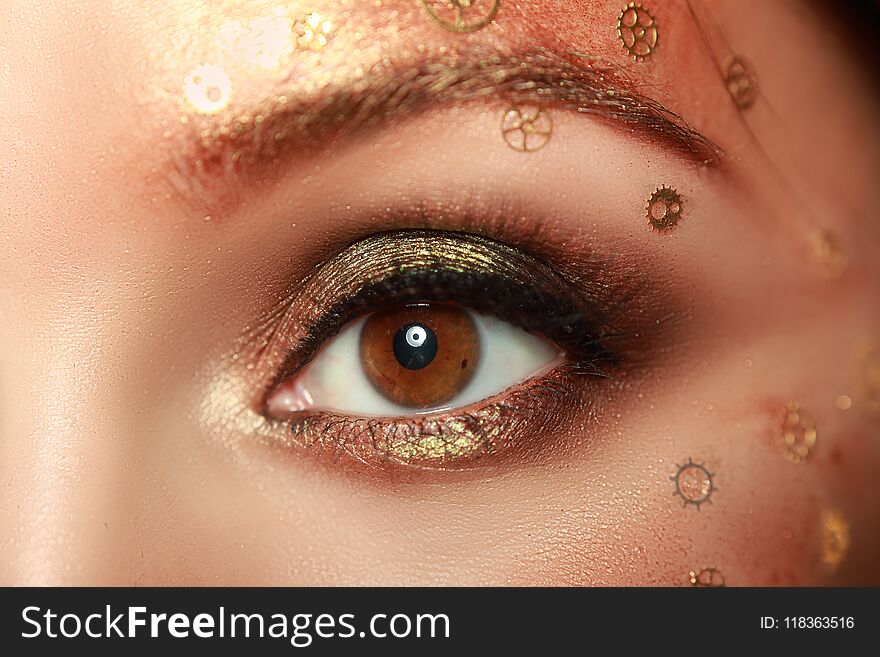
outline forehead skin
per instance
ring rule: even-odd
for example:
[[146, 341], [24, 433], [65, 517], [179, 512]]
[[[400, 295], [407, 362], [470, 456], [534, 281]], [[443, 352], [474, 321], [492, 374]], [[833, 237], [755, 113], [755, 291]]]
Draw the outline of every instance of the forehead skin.
[[[632, 419], [619, 433], [658, 441], [628, 448], [611, 466], [627, 472], [608, 486], [599, 466], [574, 464], [523, 482], [515, 473], [479, 489], [449, 487], [433, 497], [450, 500], [451, 511], [432, 499], [368, 493], [323, 471], [301, 471], [276, 454], [229, 471], [192, 417], [203, 410], [194, 392], [205, 345], [227, 345], [253, 317], [254, 279], [281, 289], [291, 260], [327, 245], [322, 215], [299, 212], [300, 206], [319, 207], [326, 191], [311, 184], [338, 161], [345, 164], [346, 143], [331, 144], [324, 160], [293, 165], [289, 188], [258, 189], [231, 212], [242, 221], [218, 227], [203, 209], [176, 203], [164, 181], [163, 168], [180, 143], [183, 82], [196, 65], [210, 63], [219, 26], [265, 14], [278, 2], [62, 1], [38, 5], [24, 0], [0, 3], [0, 312], [0, 460], [10, 495], [0, 503], [0, 529], [15, 528], [0, 560], [0, 581], [389, 583], [434, 581], [507, 582], [639, 581], [674, 582], [680, 569], [656, 554], [658, 536], [686, 547], [732, 542], [732, 559], [758, 582], [768, 582], [771, 564], [780, 582], [796, 582], [814, 555], [805, 547], [780, 567], [773, 559], [787, 557], [778, 524], [762, 522], [771, 515], [806, 535], [816, 528], [804, 509], [820, 497], [813, 478], [798, 470], [784, 506], [776, 507], [777, 462], [733, 454], [721, 466], [718, 489], [737, 505], [696, 519], [652, 506], [634, 472], [647, 472], [660, 491], [668, 482], [670, 462], [685, 459], [699, 439], [725, 438], [738, 449], [753, 435], [769, 443], [772, 412], [785, 398], [766, 400], [758, 385], [807, 393], [820, 361], [846, 362], [847, 354], [825, 347], [840, 326], [808, 333], [799, 322], [833, 307], [876, 322], [877, 264], [873, 245], [880, 227], [870, 194], [880, 173], [876, 109], [842, 50], [809, 14], [791, 17], [790, 3], [707, 1], [731, 44], [742, 44], [760, 70], [762, 87], [773, 108], [750, 115], [751, 127], [787, 174], [791, 186], [781, 185], [729, 103], [682, 2], [654, 1], [662, 42], [650, 64], [632, 64], [616, 41], [617, 2], [549, 0], [504, 3], [505, 21], [468, 37], [447, 33], [425, 18], [415, 1], [315, 0], [307, 5], [334, 17], [342, 37], [324, 50], [320, 65], [298, 70], [308, 90], [340, 70], [344, 79], [388, 54], [404, 58], [480, 40], [501, 48], [543, 45], [592, 53], [631, 70], [651, 94], [717, 142], [760, 182], [754, 195], [731, 195], [692, 209], [734, 219], [662, 243], [661, 252], [697, 275], [726, 276], [713, 300], [733, 314], [736, 307], [765, 309], [781, 299], [791, 314], [765, 313], [784, 336], [791, 369], [774, 367], [765, 353], [782, 351], [774, 340], [760, 341], [766, 324], [743, 323], [736, 334], [751, 337], [750, 351], [714, 361], [704, 394], [696, 395], [701, 379], [683, 364], [675, 373], [694, 382], [673, 405]], [[796, 197], [844, 237], [853, 261], [861, 263], [845, 287], [806, 293], [783, 286], [801, 275], [806, 256], [793, 245], [802, 213]], [[635, 144], [631, 151], [594, 156], [632, 172], [638, 208], [668, 162], [651, 150]], [[480, 573], [488, 557], [461, 539], [486, 537], [498, 555], [543, 550], [536, 573], [512, 563]], [[277, 72], [241, 71], [235, 103], [257, 102]], [[410, 535], [425, 562], [413, 564], [386, 523], [389, 517], [416, 525]], [[852, 440], [840, 471], [861, 482], [876, 460], [845, 459], [859, 450]], [[731, 368], [747, 403], [728, 399], [729, 381], [719, 390], [715, 368]], [[547, 481], [560, 483], [596, 504], [556, 497]], [[597, 215], [632, 235], [610, 201]], [[361, 557], [373, 545], [399, 559], [380, 565]], [[128, 551], [86, 543], [108, 531]], [[376, 163], [375, 152], [358, 150], [366, 180]], [[746, 357], [764, 368], [758, 382], [740, 366]], [[822, 394], [832, 399], [847, 385], [841, 373]], [[870, 509], [860, 516], [863, 533], [877, 526]], [[616, 196], [619, 180], [602, 181], [606, 198]], [[406, 135], [427, 139], [435, 134], [421, 124]], [[296, 470], [296, 500], [282, 473]], [[381, 138], [391, 154], [400, 145], [392, 133]], [[748, 297], [765, 284], [777, 297]], [[486, 517], [486, 498], [502, 509]], [[279, 225], [297, 237], [278, 241]], [[695, 172], [680, 166], [668, 170], [681, 177]], [[598, 219], [583, 230], [601, 234]], [[635, 563], [634, 576], [616, 567]], [[166, 385], [182, 394], [168, 400]], [[131, 554], [141, 556], [133, 574]]]

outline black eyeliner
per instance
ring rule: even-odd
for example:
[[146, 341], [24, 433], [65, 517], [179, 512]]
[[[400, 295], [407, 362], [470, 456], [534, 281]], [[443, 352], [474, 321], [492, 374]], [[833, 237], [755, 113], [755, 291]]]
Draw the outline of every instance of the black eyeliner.
[[291, 305], [297, 326], [283, 364], [269, 388], [273, 389], [292, 376], [315, 356], [323, 344], [356, 318], [389, 306], [417, 302], [453, 302], [499, 318], [551, 340], [572, 357], [573, 363], [583, 363], [585, 372], [600, 374], [599, 364], [617, 361], [604, 344], [617, 334], [608, 327], [603, 299], [592, 299], [539, 258], [518, 248], [479, 235], [439, 230], [405, 230], [376, 234], [353, 244], [317, 267], [292, 294]]

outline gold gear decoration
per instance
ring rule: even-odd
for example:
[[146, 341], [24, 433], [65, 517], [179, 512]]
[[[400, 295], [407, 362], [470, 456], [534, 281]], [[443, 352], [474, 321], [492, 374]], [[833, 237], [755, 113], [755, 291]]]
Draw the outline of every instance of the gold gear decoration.
[[675, 189], [665, 185], [655, 190], [647, 203], [647, 219], [652, 228], [661, 232], [669, 231], [678, 223], [682, 210], [682, 197]]
[[467, 33], [474, 32], [488, 25], [495, 17], [500, 7], [500, 0], [421, 0], [422, 4], [429, 15], [444, 28], [450, 31], [461, 33]]
[[618, 36], [624, 48], [636, 62], [651, 55], [657, 47], [659, 32], [653, 15], [640, 4], [631, 2], [621, 10], [618, 18], [617, 27]]
[[675, 482], [675, 490], [672, 495], [682, 498], [684, 506], [693, 505], [699, 511], [701, 505], [709, 501], [712, 494], [716, 491], [713, 481], [713, 473], [709, 472], [704, 463], [696, 463], [689, 457], [687, 462], [683, 465], [676, 465], [678, 472], [669, 478]]
[[741, 109], [747, 109], [752, 106], [759, 96], [759, 88], [758, 79], [753, 67], [743, 58], [734, 56], [729, 58], [725, 64], [724, 82], [729, 94], [737, 107]]
[[541, 149], [549, 142], [553, 131], [553, 124], [549, 111], [537, 105], [522, 104], [514, 106], [505, 112], [502, 118], [501, 129], [505, 142], [513, 149], [520, 152], [533, 152]]
[[725, 587], [725, 579], [720, 570], [712, 566], [707, 566], [698, 571], [689, 571], [689, 580], [692, 586], [699, 587]]

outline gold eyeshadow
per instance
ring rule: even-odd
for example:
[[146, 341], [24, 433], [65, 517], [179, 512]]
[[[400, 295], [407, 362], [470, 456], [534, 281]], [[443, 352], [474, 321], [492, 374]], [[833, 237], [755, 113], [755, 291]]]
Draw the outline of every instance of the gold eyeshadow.
[[[365, 418], [318, 412], [292, 418], [284, 423], [287, 430], [286, 443], [307, 448], [316, 456], [338, 460], [344, 456], [349, 462], [370, 467], [397, 466], [422, 470], [469, 470], [501, 457], [509, 458], [534, 453], [553, 444], [555, 437], [569, 429], [582, 407], [590, 405], [589, 383], [575, 371], [569, 372], [563, 367], [542, 378], [527, 382], [512, 391], [468, 408], [432, 415], [403, 418]], [[535, 443], [535, 437], [541, 437], [541, 443]], [[597, 386], [602, 381], [596, 380], [591, 384]]]

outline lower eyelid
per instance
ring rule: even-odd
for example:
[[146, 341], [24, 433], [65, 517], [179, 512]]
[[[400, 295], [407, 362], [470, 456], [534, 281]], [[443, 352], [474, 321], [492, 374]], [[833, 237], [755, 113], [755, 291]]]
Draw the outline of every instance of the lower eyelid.
[[547, 372], [524, 381], [494, 397], [471, 406], [446, 412], [402, 418], [373, 418], [346, 416], [327, 412], [305, 412], [282, 423], [291, 446], [302, 448], [320, 460], [329, 459], [336, 465], [341, 459], [371, 470], [402, 467], [407, 469], [453, 471], [482, 468], [500, 459], [509, 459], [559, 448], [558, 437], [566, 433], [573, 422], [592, 406], [606, 379], [589, 376], [596, 373], [589, 363], [564, 361]]

